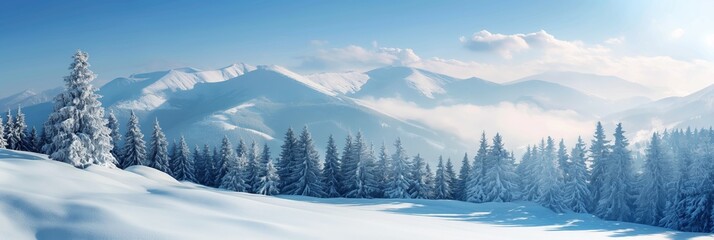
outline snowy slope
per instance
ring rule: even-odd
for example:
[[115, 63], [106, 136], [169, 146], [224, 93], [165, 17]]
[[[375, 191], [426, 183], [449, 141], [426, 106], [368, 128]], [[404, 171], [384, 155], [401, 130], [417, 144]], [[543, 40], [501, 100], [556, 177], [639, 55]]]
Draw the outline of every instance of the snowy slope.
[[26, 90], [22, 92], [0, 99], [0, 109], [4, 110], [9, 109], [15, 109], [19, 106], [21, 107], [25, 107], [47, 102], [53, 100], [55, 96], [61, 92], [64, 88], [62, 87], [58, 87], [39, 92], [39, 93], [32, 90]]
[[551, 71], [522, 78], [510, 83], [515, 83], [533, 80], [539, 80], [558, 84], [572, 88], [582, 92], [602, 98], [612, 100], [622, 100], [627, 99], [638, 100], [644, 102], [649, 98], [655, 98], [659, 96], [651, 89], [642, 85], [622, 79], [617, 77], [573, 72], [565, 72]]
[[48, 160], [42, 155], [0, 149], [0, 231], [2, 239], [207, 239], [454, 239], [605, 239], [609, 238], [636, 239], [711, 239], [711, 235], [671, 231], [660, 228], [628, 223], [602, 221], [585, 214], [557, 214], [531, 203], [499, 203], [475, 204], [453, 201], [382, 199], [319, 199], [293, 196], [271, 197], [222, 191], [184, 182], [178, 182], [165, 174], [146, 167], [131, 167], [126, 171], [96, 167], [81, 170], [62, 163]]

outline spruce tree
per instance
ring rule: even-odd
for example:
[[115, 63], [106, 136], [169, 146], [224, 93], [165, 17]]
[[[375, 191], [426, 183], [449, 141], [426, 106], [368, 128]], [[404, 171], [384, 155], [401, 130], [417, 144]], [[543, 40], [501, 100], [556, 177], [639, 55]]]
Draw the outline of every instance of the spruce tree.
[[562, 178], [563, 182], [565, 182], [569, 181], [570, 174], [568, 171], [570, 168], [569, 163], [570, 165], [570, 156], [568, 156], [567, 149], [563, 139], [561, 139], [558, 146], [557, 155], [557, 160], [559, 168], [561, 171]]
[[565, 201], [569, 209], [577, 213], [587, 213], [590, 206], [592, 205], [591, 200], [591, 194], [587, 184], [588, 176], [588, 172], [586, 164], [586, 156], [585, 158], [586, 151], [585, 144], [579, 136], [577, 143], [571, 151], [571, 159], [568, 172], [570, 173], [570, 178], [566, 183], [565, 190], [566, 196]]
[[518, 196], [518, 192], [517, 177], [515, 173], [513, 160], [508, 152], [504, 147], [501, 136], [498, 133], [494, 136], [493, 143], [488, 152], [486, 159], [486, 163], [484, 167], [485, 171], [483, 180], [484, 192], [486, 197], [485, 201], [500, 202], [509, 202], [515, 200]]
[[35, 152], [39, 153], [40, 151], [38, 147], [38, 140], [40, 137], [38, 133], [36, 128], [33, 126], [24, 141], [25, 143], [28, 147], [28, 151]]
[[7, 148], [7, 143], [6, 139], [5, 126], [3, 123], [3, 119], [0, 115], [0, 149], [3, 149]]
[[124, 147], [120, 159], [120, 166], [124, 169], [130, 166], [137, 165], [146, 165], [146, 148], [143, 134], [141, 131], [138, 118], [132, 110], [130, 117], [127, 127], [127, 131], [125, 134]]
[[390, 168], [389, 163], [391, 162], [385, 145], [383, 141], [379, 151], [376, 164], [374, 171], [375, 182], [377, 185], [378, 193], [376, 197], [385, 197], [385, 191], [387, 187], [387, 183], [389, 178], [389, 170]]
[[195, 176], [196, 183], [203, 184], [205, 184], [205, 180], [203, 177], [203, 173], [205, 172], [205, 168], [206, 164], [205, 160], [202, 156], [201, 152], [198, 145], [195, 145], [193, 150], [192, 157], [194, 165], [194, 171], [193, 175]]
[[22, 151], [31, 151], [31, 142], [27, 142], [27, 126], [25, 122], [25, 116], [22, 112], [20, 107], [18, 107], [16, 114], [15, 122], [13, 132], [14, 141], [16, 145], [14, 149]]
[[173, 176], [170, 165], [170, 159], [168, 149], [168, 143], [166, 138], [160, 126], [158, 119], [156, 119], [153, 129], [153, 134], [152, 132], [150, 155], [148, 159], [151, 165], [150, 166], [158, 170]]
[[[240, 161], [233, 150], [232, 145], [227, 136], [224, 136], [219, 154], [215, 154], [215, 157], [221, 165], [218, 172], [217, 179], [219, 179], [220, 184], [218, 184], [220, 188], [233, 191], [244, 192], [247, 190], [248, 186], [245, 182], [244, 178], [244, 174], [239, 164]], [[241, 158], [245, 158], [244, 154]]]
[[452, 199], [452, 194], [450, 184], [443, 161], [442, 157], [440, 155], [435, 176], [434, 185], [434, 199]]
[[481, 137], [480, 143], [472, 165], [471, 175], [466, 185], [466, 201], [479, 203], [488, 201], [488, 198], [486, 190], [486, 182], [485, 176], [487, 172], [490, 165], [487, 165], [489, 156], [488, 155], [488, 145], [486, 137], [484, 132]]
[[654, 132], [647, 149], [643, 172], [640, 182], [640, 194], [636, 200], [635, 220], [640, 223], [656, 226], [663, 217], [665, 210], [667, 199], [668, 190], [666, 187], [670, 180], [668, 170], [670, 169], [658, 134]]
[[7, 142], [7, 148], [13, 150], [17, 150], [18, 145], [18, 140], [16, 134], [15, 121], [12, 114], [11, 110], [8, 109], [6, 116], [6, 124], [4, 129], [6, 142]]
[[375, 196], [379, 190], [376, 183], [373, 168], [374, 170], [374, 164], [373, 155], [364, 140], [360, 132], [358, 132], [352, 145], [352, 154], [350, 158], [356, 165], [352, 172], [348, 172], [346, 181], [349, 191], [345, 193], [345, 197], [352, 198], [370, 198]]
[[345, 144], [343, 148], [341, 156], [341, 175], [340, 179], [342, 180], [342, 187], [341, 191], [343, 196], [349, 192], [353, 191], [352, 187], [358, 185], [352, 181], [356, 180], [354, 174], [357, 171], [358, 163], [355, 159], [354, 146], [351, 134], [348, 134], [345, 139]]
[[694, 152], [690, 176], [690, 184], [691, 192], [687, 198], [687, 222], [689, 224], [684, 226], [683, 230], [695, 232], [706, 232], [712, 230], [714, 224], [712, 220], [714, 203], [714, 177], [712, 174], [714, 171], [711, 160], [714, 159], [714, 147], [712, 144], [712, 137], [702, 129], [696, 133], [693, 134]]
[[[275, 171], [274, 167], [271, 162], [270, 157], [270, 150], [267, 144], [263, 144], [262, 152], [258, 154], [259, 158], [256, 168], [257, 168], [255, 186], [252, 192], [260, 194], [267, 195], [259, 192], [262, 190], [266, 191], [266, 193], [273, 192], [277, 193], [279, 189], [277, 189], [278, 180], [277, 176], [270, 176], [271, 173], [269, 168], [273, 168], [273, 171]], [[278, 173], [274, 172], [271, 174], [275, 175]], [[270, 184], [272, 186], [266, 186]], [[269, 195], [275, 195], [274, 193]]]
[[268, 161], [266, 167], [266, 175], [260, 178], [259, 187], [256, 192], [257, 194], [266, 195], [278, 195], [279, 193], [278, 182], [279, 184], [279, 177], [276, 169], [273, 165], [271, 161]]
[[293, 174], [292, 170], [295, 169], [296, 161], [295, 157], [297, 149], [297, 140], [291, 127], [287, 129], [282, 146], [277, 167], [278, 175], [281, 181], [279, 187], [281, 193], [288, 193], [286, 187], [291, 182], [288, 182]]
[[211, 153], [210, 145], [204, 144], [201, 156], [205, 163], [205, 166], [201, 174], [201, 178], [205, 181], [201, 184], [214, 187], [218, 186], [217, 181], [218, 183], [217, 173], [219, 169], [217, 165], [213, 155]]
[[175, 163], [172, 169], [175, 178], [178, 180], [194, 182], [197, 182], [194, 174], [195, 172], [193, 159], [191, 157], [191, 153], [189, 148], [185, 140], [184, 136], [181, 136], [177, 150], [177, 154], [174, 160]]
[[52, 159], [68, 163], [80, 168], [84, 168], [92, 164], [110, 167], [114, 167], [115, 159], [111, 153], [112, 147], [110, 134], [111, 130], [106, 127], [107, 121], [104, 117], [104, 110], [99, 99], [99, 95], [95, 93], [95, 89], [90, 83], [96, 76], [89, 70], [88, 57], [86, 53], [79, 51], [73, 57], [73, 62], [70, 66], [71, 74], [64, 79], [66, 84], [65, 90], [56, 97], [54, 109], [45, 125], [45, 131], [49, 139], [43, 148], [43, 152], [48, 153]]
[[259, 175], [260, 165], [259, 167], [260, 155], [260, 150], [256, 143], [253, 141], [248, 148], [247, 152], [243, 154], [245, 157], [244, 171], [246, 184], [251, 187], [248, 188], [248, 192], [254, 193], [254, 192], [258, 187]]
[[120, 132], [119, 131], [119, 125], [120, 125], [113, 111], [110, 111], [107, 120], [108, 120], [107, 124], [107, 128], [109, 128], [110, 132], [110, 136], [112, 147], [111, 153], [117, 161], [119, 161], [122, 149], [120, 146], [121, 138], [122, 137]]
[[411, 198], [408, 191], [413, 181], [409, 173], [411, 168], [411, 164], [399, 138], [397, 138], [394, 143], [395, 151], [391, 156], [391, 160], [388, 183], [385, 192], [385, 197], [392, 198]]
[[615, 139], [612, 151], [609, 157], [609, 162], [604, 170], [601, 181], [600, 198], [596, 212], [596, 215], [606, 220], [625, 221], [631, 221], [634, 211], [634, 189], [633, 187], [634, 179], [632, 167], [632, 161], [630, 152], [627, 148], [629, 144], [624, 135], [624, 131], [621, 124], [618, 124], [614, 135]]
[[539, 170], [537, 179], [539, 184], [539, 194], [538, 203], [545, 207], [550, 209], [557, 213], [565, 212], [567, 208], [563, 200], [562, 183], [562, 173], [559, 167], [559, 161], [555, 151], [555, 144], [552, 138], [548, 136], [545, 148], [541, 155], [542, 159], [540, 162]]
[[464, 153], [464, 156], [462, 160], [458, 178], [455, 185], [454, 192], [455, 198], [456, 200], [467, 201], [467, 193], [468, 183], [471, 176], [472, 167], [467, 153]]
[[445, 174], [447, 179], [447, 183], [448, 183], [450, 188], [449, 190], [451, 193], [451, 198], [449, 199], [456, 199], [455, 192], [456, 187], [455, 186], [457, 183], [458, 179], [456, 175], [454, 167], [452, 163], [451, 158], [448, 158], [446, 162], [445, 169]]
[[531, 146], [528, 146], [526, 151], [523, 156], [516, 170], [521, 179], [521, 186], [520, 184], [522, 194], [521, 199], [527, 201], [534, 201], [539, 198], [539, 194], [538, 189], [539, 184], [537, 180], [536, 182], [537, 176], [536, 171], [539, 158], [538, 152], [536, 147], [531, 148]]
[[688, 130], [686, 135], [680, 131], [675, 131], [670, 138], [670, 144], [672, 148], [673, 155], [677, 158], [678, 170], [679, 171], [674, 194], [668, 201], [665, 208], [664, 216], [660, 221], [660, 225], [664, 227], [679, 230], [685, 230], [690, 224], [688, 210], [688, 203], [689, 197], [693, 191], [690, 171], [692, 164], [693, 152], [689, 142], [689, 137], [686, 137], [690, 134]]
[[323, 184], [325, 188], [325, 197], [332, 198], [341, 196], [340, 191], [342, 189], [341, 182], [341, 175], [340, 160], [338, 155], [338, 151], [333, 138], [331, 134], [328, 139], [327, 148], [325, 155], [325, 161], [322, 174], [323, 178]]
[[305, 126], [302, 131], [298, 140], [295, 153], [295, 163], [292, 167], [291, 174], [287, 179], [286, 194], [299, 195], [317, 197], [321, 197], [325, 195], [323, 188], [319, 163], [319, 154], [315, 149], [311, 136], [306, 126]]
[[609, 144], [610, 140], [606, 140], [606, 136], [603, 129], [602, 124], [598, 121], [596, 129], [590, 148], [591, 168], [592, 170], [590, 178], [590, 191], [592, 195], [592, 205], [590, 208], [592, 212], [595, 212], [599, 201], [602, 195], [604, 173], [608, 167], [607, 166], [611, 146]]
[[430, 186], [428, 185], [428, 181], [426, 169], [426, 164], [423, 158], [418, 154], [413, 158], [413, 163], [411, 171], [411, 175], [414, 180], [409, 190], [410, 197], [416, 199], [428, 199], [430, 196]]

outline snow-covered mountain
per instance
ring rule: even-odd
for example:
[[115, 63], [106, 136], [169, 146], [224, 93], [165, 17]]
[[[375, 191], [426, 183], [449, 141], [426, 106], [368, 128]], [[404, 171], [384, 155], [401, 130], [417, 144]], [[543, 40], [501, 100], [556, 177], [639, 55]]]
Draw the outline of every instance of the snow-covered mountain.
[[650, 99], [661, 97], [655, 91], [645, 86], [613, 76], [609, 76], [562, 71], [551, 71], [522, 78], [510, 83], [516, 83], [533, 80], [539, 80], [554, 83], [575, 89], [584, 93], [606, 99], [611, 100], [627, 100], [641, 103], [645, 103]]
[[167, 175], [152, 168], [137, 165], [124, 170], [91, 166], [86, 169], [78, 169], [67, 164], [47, 159], [45, 155], [0, 149], [0, 231], [3, 239], [23, 240], [28, 239], [234, 239], [238, 236], [248, 239], [491, 239], [498, 235], [498, 239], [606, 239], [616, 237], [627, 239], [695, 239], [711, 239], [711, 234], [682, 232], [632, 223], [603, 221], [589, 214], [555, 213], [534, 203], [523, 202], [478, 204], [448, 200], [390, 199], [324, 199], [296, 196], [282, 196], [274, 197], [218, 190], [187, 182], [179, 182]]
[[38, 92], [31, 90], [26, 90], [22, 92], [0, 99], [0, 109], [4, 110], [9, 109], [14, 109], [19, 106], [21, 107], [30, 106], [50, 101], [65, 88], [62, 87], [58, 87]]

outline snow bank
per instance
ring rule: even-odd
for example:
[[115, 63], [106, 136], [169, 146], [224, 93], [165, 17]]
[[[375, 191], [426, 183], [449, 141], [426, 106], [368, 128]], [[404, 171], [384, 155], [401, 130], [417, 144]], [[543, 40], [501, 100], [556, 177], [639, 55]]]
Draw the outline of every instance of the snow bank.
[[48, 160], [42, 155], [0, 149], [0, 239], [250, 239], [600, 239], [614, 237], [625, 239], [711, 239], [711, 235], [684, 233], [635, 224], [602, 221], [585, 214], [555, 214], [532, 203], [501, 203], [475, 204], [453, 201], [377, 199], [318, 199], [294, 196], [272, 197], [221, 191], [190, 183], [178, 182], [167, 175], [150, 168], [138, 166], [130, 168], [126, 171], [96, 167], [80, 170], [65, 164]]

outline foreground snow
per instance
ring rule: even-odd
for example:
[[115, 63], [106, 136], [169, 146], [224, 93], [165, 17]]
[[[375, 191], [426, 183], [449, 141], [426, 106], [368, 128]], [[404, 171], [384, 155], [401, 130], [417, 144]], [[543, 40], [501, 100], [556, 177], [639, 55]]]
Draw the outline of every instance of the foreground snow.
[[0, 150], [0, 232], [3, 239], [273, 239], [599, 239], [617, 237], [624, 239], [712, 239], [712, 235], [678, 232], [660, 228], [628, 223], [602, 221], [586, 214], [557, 214], [531, 203], [500, 203], [474, 204], [455, 201], [376, 199], [321, 199], [293, 196], [271, 197], [217, 190], [189, 183], [180, 183], [167, 175], [147, 167], [132, 167], [126, 171], [96, 167], [80, 170], [65, 164], [48, 160], [42, 155], [4, 150]]

